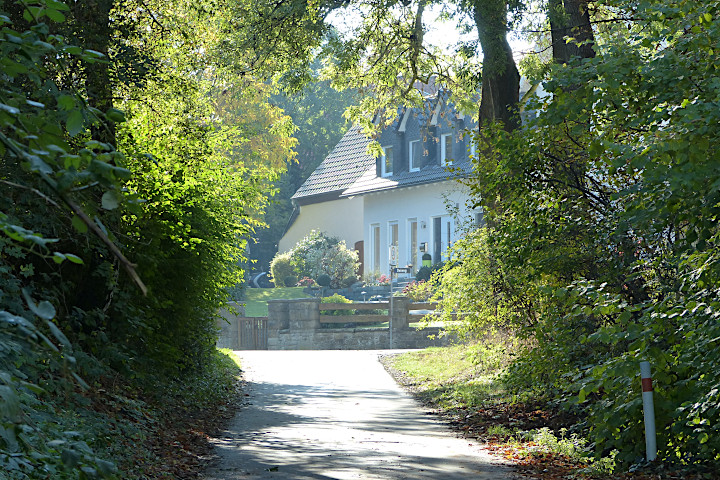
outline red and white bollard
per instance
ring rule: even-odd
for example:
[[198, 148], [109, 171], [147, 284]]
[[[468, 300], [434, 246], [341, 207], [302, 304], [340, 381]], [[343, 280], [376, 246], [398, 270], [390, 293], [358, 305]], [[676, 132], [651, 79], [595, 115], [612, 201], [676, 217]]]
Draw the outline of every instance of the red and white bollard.
[[656, 432], [652, 381], [650, 365], [646, 360], [640, 363], [642, 390], [642, 395], [644, 415], [646, 451], [646, 457], [647, 461], [654, 461], [657, 457]]

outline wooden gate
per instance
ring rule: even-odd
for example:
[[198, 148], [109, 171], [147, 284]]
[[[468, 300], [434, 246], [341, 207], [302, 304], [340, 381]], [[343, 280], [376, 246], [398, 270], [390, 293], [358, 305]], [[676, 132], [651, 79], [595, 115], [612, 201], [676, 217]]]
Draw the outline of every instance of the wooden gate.
[[238, 340], [239, 350], [268, 350], [268, 328], [267, 330], [268, 321], [267, 317], [240, 317], [238, 320]]

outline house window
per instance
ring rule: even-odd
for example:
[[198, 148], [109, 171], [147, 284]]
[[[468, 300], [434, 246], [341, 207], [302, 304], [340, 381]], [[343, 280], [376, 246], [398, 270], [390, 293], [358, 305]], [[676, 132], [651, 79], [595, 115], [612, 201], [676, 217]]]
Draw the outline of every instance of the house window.
[[416, 218], [408, 219], [409, 241], [409, 257], [409, 262], [412, 266], [413, 273], [417, 271], [418, 249], [418, 222]]
[[388, 223], [388, 244], [391, 250], [395, 252], [390, 252], [389, 257], [389, 263], [397, 265], [399, 261], [399, 253], [398, 249], [399, 241], [399, 227], [397, 221], [393, 221]]
[[409, 171], [418, 171], [420, 168], [421, 154], [422, 148], [420, 140], [409, 141], [409, 150], [408, 148], [409, 156]]
[[433, 249], [432, 262], [436, 263], [448, 260], [448, 250], [452, 243], [453, 225], [452, 217], [449, 216], [433, 217]]
[[441, 165], [445, 166], [452, 163], [453, 157], [453, 137], [452, 133], [441, 135]]
[[479, 212], [475, 212], [475, 225], [478, 229], [479, 228], [485, 225], [483, 211], [477, 211]]
[[371, 235], [370, 237], [371, 241], [372, 263], [372, 270], [377, 271], [380, 269], [380, 258], [381, 246], [380, 225], [376, 224], [371, 225]]
[[380, 160], [381, 162], [381, 173], [383, 177], [390, 176], [393, 174], [393, 146], [386, 146], [382, 147], [383, 153]]

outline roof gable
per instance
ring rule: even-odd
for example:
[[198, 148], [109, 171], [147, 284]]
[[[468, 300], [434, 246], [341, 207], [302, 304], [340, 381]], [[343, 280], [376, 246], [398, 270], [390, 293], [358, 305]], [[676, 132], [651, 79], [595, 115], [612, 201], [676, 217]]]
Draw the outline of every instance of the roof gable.
[[[300, 203], [314, 203], [378, 191], [443, 181], [454, 177], [466, 175], [473, 169], [468, 153], [471, 137], [465, 134], [465, 128], [476, 128], [472, 119], [459, 114], [453, 105], [439, 95], [425, 100], [422, 108], [405, 108], [394, 122], [379, 133], [377, 139], [382, 146], [394, 148], [395, 163], [392, 174], [386, 177], [380, 176], [376, 159], [367, 152], [372, 139], [364, 134], [360, 126], [353, 126], [343, 137], [333, 150], [295, 193], [292, 198]], [[440, 135], [452, 133], [454, 155], [451, 169], [440, 164]], [[418, 170], [408, 168], [408, 143], [419, 139], [423, 149], [423, 160]]]
[[339, 194], [351, 185], [364, 173], [370, 168], [375, 169], [375, 158], [366, 152], [371, 140], [362, 131], [360, 126], [353, 126], [342, 138], [332, 151], [306, 180], [292, 197], [294, 200], [310, 197], [335, 193]]

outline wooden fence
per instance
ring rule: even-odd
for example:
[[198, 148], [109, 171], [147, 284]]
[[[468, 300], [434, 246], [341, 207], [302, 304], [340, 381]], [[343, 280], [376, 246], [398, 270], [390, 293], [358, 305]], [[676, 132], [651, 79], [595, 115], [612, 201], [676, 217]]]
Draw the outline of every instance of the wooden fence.
[[319, 319], [320, 323], [331, 324], [337, 324], [354, 323], [363, 324], [381, 323], [389, 321], [389, 315], [390, 301], [383, 302], [343, 303], [321, 303], [319, 307], [321, 312], [333, 310], [348, 311], [352, 310], [356, 311], [389, 310], [386, 314], [359, 314], [348, 313], [341, 315], [334, 315], [320, 314]]
[[238, 344], [240, 350], [268, 350], [268, 317], [240, 317], [238, 320]]
[[[389, 322], [391, 313], [391, 301], [382, 301], [380, 302], [327, 303], [321, 303], [319, 306], [320, 311], [338, 310], [341, 311], [362, 311], [385, 310], [389, 313], [381, 314], [366, 314], [348, 313], [341, 315], [334, 315], [320, 314], [319, 319], [320, 323], [325, 324], [345, 324], [349, 323], [360, 324], [368, 324]], [[427, 314], [435, 314], [437, 303], [429, 302], [414, 302], [407, 305], [407, 311], [403, 312], [407, 317], [408, 323], [413, 323], [421, 321]], [[416, 312], [426, 311], [423, 313]]]

